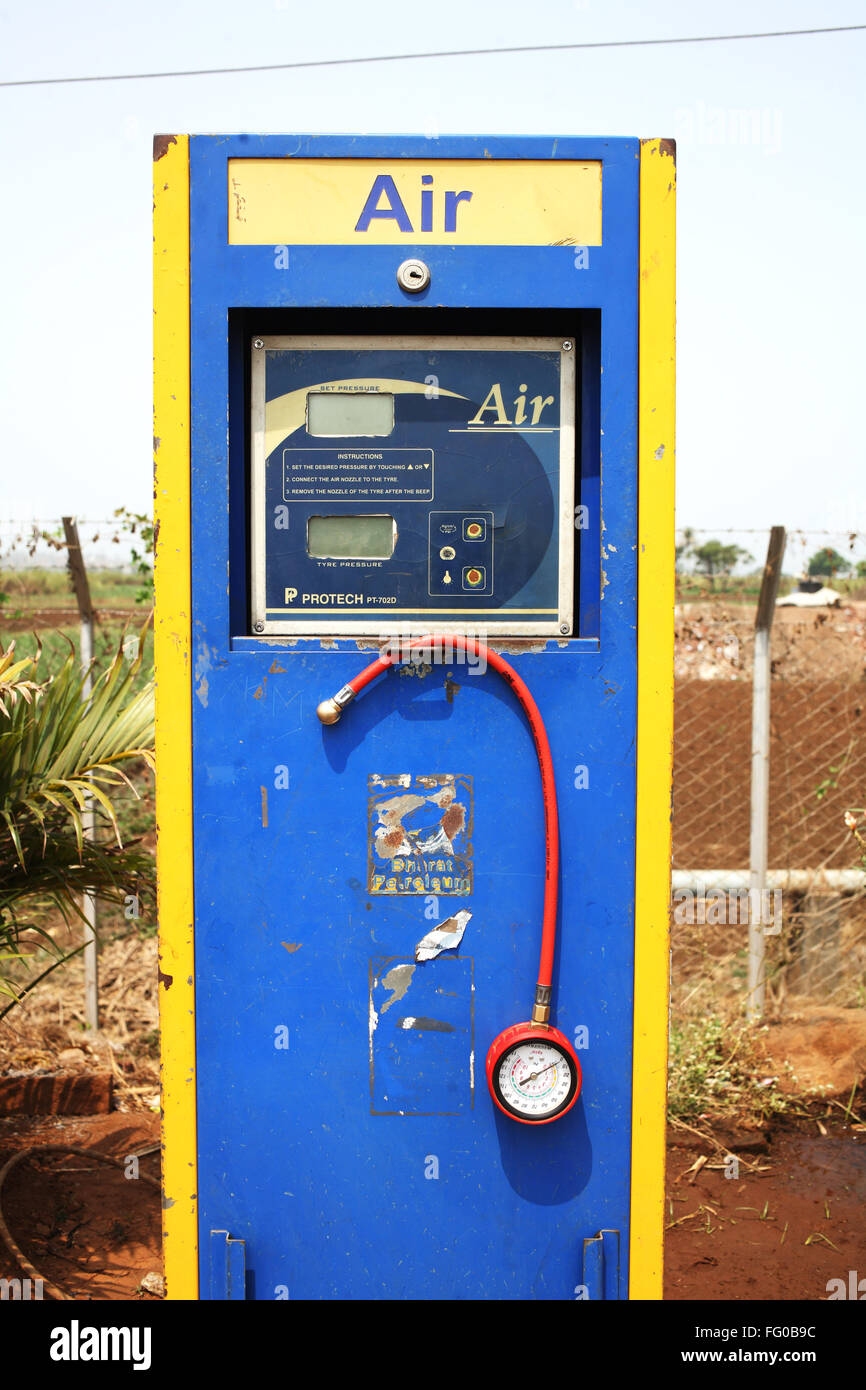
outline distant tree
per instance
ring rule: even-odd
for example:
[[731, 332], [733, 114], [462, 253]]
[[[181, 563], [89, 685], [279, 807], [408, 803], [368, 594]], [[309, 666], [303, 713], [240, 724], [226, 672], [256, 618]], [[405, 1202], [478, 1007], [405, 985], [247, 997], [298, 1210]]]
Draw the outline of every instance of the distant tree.
[[851, 567], [848, 561], [834, 549], [830, 547], [824, 547], [816, 552], [808, 562], [807, 572], [810, 577], [827, 577], [831, 579], [837, 575], [842, 576], [849, 572]]
[[694, 531], [690, 528], [684, 528], [681, 533], [682, 539], [680, 543], [675, 546], [675, 560], [677, 569], [681, 569], [681, 561], [685, 560], [688, 556], [692, 554], [694, 547]]
[[726, 545], [714, 539], [692, 549], [697, 569], [708, 576], [714, 588], [717, 575], [728, 576], [738, 563], [753, 558], [748, 552], [733, 544]]
[[856, 563], [856, 577], [859, 579], [866, 579], [866, 560], [862, 560]]

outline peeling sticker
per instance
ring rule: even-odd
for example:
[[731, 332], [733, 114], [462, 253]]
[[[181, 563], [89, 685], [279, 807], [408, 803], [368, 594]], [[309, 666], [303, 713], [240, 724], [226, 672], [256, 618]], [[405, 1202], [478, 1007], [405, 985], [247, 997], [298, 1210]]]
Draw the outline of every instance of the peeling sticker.
[[390, 1008], [393, 1003], [403, 999], [410, 985], [415, 969], [414, 965], [404, 964], [392, 968], [382, 979], [382, 987], [394, 991], [382, 1005], [381, 1011], [382, 1015]]
[[[444, 774], [426, 775], [403, 774], [391, 777], [372, 775], [368, 781], [368, 891], [372, 894], [418, 894], [441, 893], [467, 896], [472, 890], [472, 778], [465, 775]], [[386, 788], [400, 789], [397, 795], [381, 795]]]
[[421, 962], [435, 958], [443, 951], [457, 948], [461, 943], [464, 933], [472, 914], [469, 910], [461, 910], [426, 935], [417, 944], [415, 950], [415, 960]]

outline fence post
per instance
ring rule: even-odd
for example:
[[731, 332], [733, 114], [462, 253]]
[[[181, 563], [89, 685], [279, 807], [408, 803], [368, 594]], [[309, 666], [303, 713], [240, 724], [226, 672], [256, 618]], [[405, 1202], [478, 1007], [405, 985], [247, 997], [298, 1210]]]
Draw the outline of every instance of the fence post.
[[754, 1021], [762, 1017], [765, 997], [765, 940], [762, 908], [767, 878], [769, 806], [770, 704], [770, 638], [786, 540], [785, 528], [775, 525], [771, 530], [756, 616], [753, 676], [750, 825], [750, 878], [747, 1019]]
[[[80, 617], [80, 660], [84, 675], [83, 694], [86, 701], [92, 689], [91, 665], [94, 651], [94, 617], [86, 569], [81, 549], [76, 519], [64, 515], [62, 519], [67, 547], [67, 563]], [[85, 979], [85, 1015], [87, 1027], [95, 1030], [99, 1027], [98, 1008], [98, 962], [96, 928], [97, 914], [97, 900], [91, 893], [83, 893], [82, 898], [82, 910], [85, 921], [84, 975]], [[95, 830], [95, 813], [91, 798], [87, 798], [89, 803], [82, 815], [84, 837], [92, 840]]]

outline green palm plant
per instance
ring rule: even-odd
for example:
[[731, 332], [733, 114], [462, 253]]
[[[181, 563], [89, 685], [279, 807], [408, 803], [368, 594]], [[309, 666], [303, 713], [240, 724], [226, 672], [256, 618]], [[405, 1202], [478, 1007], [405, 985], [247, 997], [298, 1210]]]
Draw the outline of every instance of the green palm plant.
[[[106, 671], [93, 677], [90, 691], [73, 649], [56, 674], [42, 682], [35, 679], [40, 652], [34, 658], [14, 659], [14, 644], [0, 655], [0, 960], [22, 959], [21, 936], [26, 929], [38, 932], [49, 946], [52, 939], [32, 920], [33, 906], [55, 906], [66, 919], [83, 915], [79, 899], [84, 892], [122, 905], [130, 893], [149, 892], [154, 878], [152, 857], [121, 837], [114, 801], [119, 788], [135, 789], [123, 765], [143, 761], [153, 768], [153, 682], [135, 688], [143, 657], [144, 631], [134, 659], [128, 662], [121, 647]], [[0, 991], [17, 998], [23, 994], [0, 969]], [[88, 836], [85, 827], [92, 807], [96, 830]]]

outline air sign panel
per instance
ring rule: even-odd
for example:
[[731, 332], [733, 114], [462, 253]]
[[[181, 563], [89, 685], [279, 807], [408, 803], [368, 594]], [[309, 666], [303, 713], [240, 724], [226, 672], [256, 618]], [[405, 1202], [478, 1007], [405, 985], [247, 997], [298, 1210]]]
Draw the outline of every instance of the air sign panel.
[[235, 245], [392, 245], [407, 241], [419, 245], [600, 245], [602, 240], [602, 165], [600, 161], [499, 160], [490, 162], [461, 160], [295, 159], [287, 160], [234, 159], [229, 161], [229, 243]]

